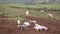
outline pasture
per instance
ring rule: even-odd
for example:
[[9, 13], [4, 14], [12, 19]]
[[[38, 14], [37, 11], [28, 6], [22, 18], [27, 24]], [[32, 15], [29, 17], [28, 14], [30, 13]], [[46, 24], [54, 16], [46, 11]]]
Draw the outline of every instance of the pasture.
[[[60, 25], [59, 27], [60, 23], [59, 24], [60, 21], [60, 4], [53, 4], [39, 5], [30, 5], [16, 4], [0, 4], [0, 34], [60, 34]], [[17, 26], [17, 22], [16, 22], [18, 19], [21, 20], [21, 23], [25, 22], [23, 21], [36, 20], [38, 24], [43, 25], [48, 27], [50, 29], [46, 32], [42, 31], [38, 32], [34, 31], [32, 27], [31, 27], [27, 30], [19, 30]], [[25, 13], [28, 9], [29, 12], [29, 16], [26, 16]], [[52, 18], [46, 14], [51, 13], [53, 16], [53, 18]], [[40, 12], [40, 10], [43, 10], [45, 12]]]
[[[5, 4], [5, 5], [4, 4], [0, 4], [0, 15], [10, 16], [10, 17], [18, 17], [19, 15], [21, 17], [25, 16], [25, 12], [26, 10], [29, 10], [30, 16], [33, 16], [34, 17], [44, 18], [45, 19], [50, 17], [47, 15], [47, 12], [49, 12], [52, 13], [55, 19], [60, 19], [59, 17], [60, 17], [60, 11], [58, 10], [57, 11], [53, 11], [53, 10], [52, 11], [47, 11], [48, 9], [50, 10], [50, 9], [60, 9], [60, 7], [59, 7], [60, 5], [59, 4], [56, 4], [56, 5], [55, 4], [48, 4], [48, 5], [38, 5], [38, 6], [37, 5], [23, 5], [23, 4], [21, 4], [19, 5], [19, 4]], [[47, 10], [45, 11], [45, 13], [42, 13], [40, 12], [40, 9], [43, 9], [44, 10], [45, 7], [47, 8]], [[43, 8], [41, 8], [42, 6]], [[51, 8], [49, 9], [49, 8]], [[39, 8], [40, 8], [40, 9]], [[39, 11], [38, 11], [39, 10]]]

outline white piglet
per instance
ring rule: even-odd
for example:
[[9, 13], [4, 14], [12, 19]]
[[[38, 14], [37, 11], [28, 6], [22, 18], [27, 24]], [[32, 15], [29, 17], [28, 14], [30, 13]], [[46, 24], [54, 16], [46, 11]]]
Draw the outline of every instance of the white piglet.
[[35, 24], [37, 22], [34, 20], [30, 20], [30, 22]]
[[23, 30], [21, 29], [26, 29], [26, 27], [23, 23], [21, 26], [20, 24], [20, 29]]
[[43, 26], [42, 27], [43, 29], [47, 31], [49, 29], [47, 27]]
[[29, 15], [29, 11], [26, 11], [26, 15], [28, 16]]
[[19, 25], [20, 24], [20, 20], [17, 20], [17, 24]]
[[17, 20], [18, 28], [20, 28], [20, 20]]
[[24, 22], [24, 25], [29, 26], [30, 26], [30, 23], [28, 22]]
[[51, 17], [52, 19], [53, 17], [54, 16], [50, 13], [46, 14]]
[[41, 30], [42, 32], [42, 28], [39, 24], [35, 24], [34, 29], [38, 31]]

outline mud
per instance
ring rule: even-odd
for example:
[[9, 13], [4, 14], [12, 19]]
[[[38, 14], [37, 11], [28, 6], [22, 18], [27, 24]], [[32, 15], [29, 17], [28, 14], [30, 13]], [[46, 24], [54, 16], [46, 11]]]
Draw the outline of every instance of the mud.
[[[60, 20], [48, 19], [39, 18], [27, 16], [23, 17], [25, 18], [25, 21], [34, 20], [36, 20], [38, 24], [43, 25], [49, 28], [48, 31], [40, 31], [38, 32], [33, 29], [33, 24], [32, 26], [31, 24], [32, 27], [30, 27], [25, 30], [20, 30], [17, 26], [17, 22], [13, 20], [8, 20], [0, 19], [0, 34], [60, 34]], [[2, 17], [2, 18], [6, 18], [4, 17]], [[1, 16], [0, 17], [1, 19]]]

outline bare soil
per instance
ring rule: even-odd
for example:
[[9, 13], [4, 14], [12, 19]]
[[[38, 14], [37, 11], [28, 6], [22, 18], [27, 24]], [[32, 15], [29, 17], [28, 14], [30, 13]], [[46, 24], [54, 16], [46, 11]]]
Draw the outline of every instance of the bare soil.
[[[31, 24], [32, 27], [27, 28], [27, 30], [20, 30], [17, 26], [17, 22], [13, 20], [8, 20], [0, 19], [0, 34], [60, 34], [60, 20], [48, 19], [39, 18], [27, 16], [23, 17], [26, 19], [22, 22], [32, 20], [36, 20], [38, 24], [43, 25], [49, 28], [48, 31], [40, 31], [38, 32], [33, 29], [33, 24], [32, 26]], [[0, 18], [6, 18], [1, 16], [0, 16]]]

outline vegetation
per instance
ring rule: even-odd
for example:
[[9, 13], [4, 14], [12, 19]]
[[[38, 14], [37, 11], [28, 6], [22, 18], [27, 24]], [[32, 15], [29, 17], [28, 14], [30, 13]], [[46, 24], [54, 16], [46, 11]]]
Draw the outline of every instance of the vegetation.
[[14, 8], [24, 8], [37, 10], [44, 9], [46, 8], [48, 10], [60, 10], [60, 4], [45, 4], [35, 5], [31, 5], [19, 4], [7, 4], [11, 7]]
[[[40, 10], [40, 9], [44, 9], [44, 8], [51, 9], [52, 8], [52, 9], [57, 9], [57, 10], [60, 9], [60, 4], [46, 4], [46, 5], [0, 4], [0, 15], [3, 15], [3, 16], [9, 16], [10, 18], [4, 18], [4, 19], [9, 19], [9, 20], [17, 20], [18, 19], [24, 20], [25, 12], [26, 10], [29, 10], [30, 11], [30, 15], [29, 16], [38, 17], [38, 18], [44, 18], [44, 19], [47, 19], [50, 18], [47, 14], [47, 12], [45, 11], [46, 13], [41, 13], [40, 11], [38, 11], [38, 9]], [[59, 13], [60, 13], [60, 11], [48, 11], [48, 12], [51, 12], [53, 15], [55, 19], [59, 19], [60, 20], [60, 14]], [[20, 17], [18, 18], [18, 17]], [[39, 8], [40, 8], [40, 9]], [[1, 18], [0, 19], [1, 19]]]
[[60, 0], [0, 0], [0, 4], [60, 4]]

